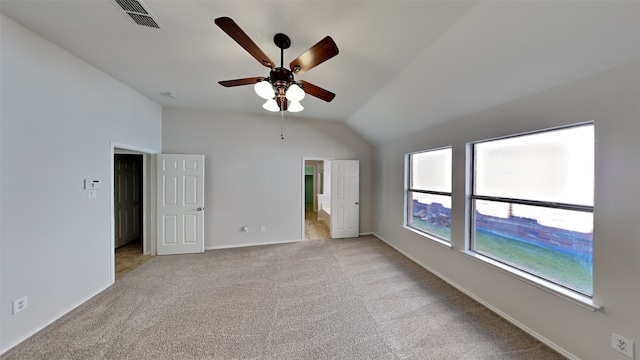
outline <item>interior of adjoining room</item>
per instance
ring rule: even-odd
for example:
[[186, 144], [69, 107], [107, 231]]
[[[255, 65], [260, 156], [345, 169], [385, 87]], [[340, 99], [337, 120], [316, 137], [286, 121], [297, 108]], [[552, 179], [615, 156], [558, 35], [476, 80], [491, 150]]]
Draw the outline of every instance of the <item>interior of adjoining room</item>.
[[309, 240], [330, 238], [330, 228], [331, 224], [329, 215], [331, 206], [331, 199], [330, 188], [331, 180], [330, 175], [331, 161], [328, 159], [304, 159], [304, 166], [304, 239]]

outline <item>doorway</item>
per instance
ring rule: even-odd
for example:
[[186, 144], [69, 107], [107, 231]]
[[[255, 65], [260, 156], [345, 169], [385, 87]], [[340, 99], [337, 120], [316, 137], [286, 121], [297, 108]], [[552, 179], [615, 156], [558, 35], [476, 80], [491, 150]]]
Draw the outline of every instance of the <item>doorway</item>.
[[315, 168], [311, 166], [305, 166], [305, 199], [304, 197], [305, 205], [305, 211], [313, 210], [315, 188], [314, 183], [315, 172]]
[[142, 241], [143, 229], [141, 228], [143, 207], [142, 198], [142, 155], [138, 154], [114, 154], [114, 204], [115, 212], [114, 216], [115, 226], [115, 236], [114, 240], [116, 249], [134, 243], [139, 245], [140, 251], [142, 254]]
[[114, 158], [114, 186], [113, 190], [114, 198], [114, 214], [115, 280], [119, 279], [151, 258], [151, 255], [145, 255], [143, 249], [143, 240], [144, 230], [142, 226], [142, 216], [144, 209], [144, 203], [142, 195], [143, 183], [143, 154], [115, 153]]
[[330, 161], [329, 159], [315, 158], [305, 158], [303, 161], [303, 173], [302, 216], [303, 220], [302, 229], [302, 240], [313, 240], [330, 238], [329, 224], [319, 216], [323, 202], [325, 207], [330, 206], [326, 203], [328, 198], [325, 193], [328, 189], [324, 185], [326, 182], [325, 176], [330, 175], [325, 172], [327, 165]]
[[134, 269], [150, 259], [155, 255], [155, 245], [152, 240], [155, 236], [154, 218], [155, 198], [155, 185], [153, 181], [155, 172], [154, 151], [128, 145], [111, 142], [111, 170], [110, 179], [111, 201], [111, 253], [112, 259], [110, 269], [112, 283]]

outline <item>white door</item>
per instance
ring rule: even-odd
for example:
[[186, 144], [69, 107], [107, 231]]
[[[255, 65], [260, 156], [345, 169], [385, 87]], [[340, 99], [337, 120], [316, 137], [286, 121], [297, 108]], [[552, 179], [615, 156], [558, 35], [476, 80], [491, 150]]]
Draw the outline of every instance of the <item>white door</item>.
[[359, 236], [359, 160], [332, 160], [331, 189], [331, 238], [347, 238]]
[[158, 154], [157, 160], [157, 255], [182, 254], [204, 252], [204, 226], [203, 222], [204, 208], [204, 155], [166, 154]]

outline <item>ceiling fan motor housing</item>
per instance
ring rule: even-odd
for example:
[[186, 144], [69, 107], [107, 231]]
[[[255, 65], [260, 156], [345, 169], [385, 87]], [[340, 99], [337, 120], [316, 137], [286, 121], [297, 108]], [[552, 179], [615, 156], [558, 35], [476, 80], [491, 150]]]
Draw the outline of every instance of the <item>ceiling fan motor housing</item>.
[[271, 84], [276, 88], [283, 88], [286, 90], [290, 85], [295, 83], [294, 77], [292, 72], [286, 68], [280, 67], [276, 67], [271, 70], [269, 79]]

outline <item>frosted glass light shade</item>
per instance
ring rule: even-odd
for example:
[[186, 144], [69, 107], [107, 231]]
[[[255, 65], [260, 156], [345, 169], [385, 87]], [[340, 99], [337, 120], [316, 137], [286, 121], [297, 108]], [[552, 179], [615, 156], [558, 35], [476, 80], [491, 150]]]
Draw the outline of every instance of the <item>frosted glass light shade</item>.
[[303, 110], [305, 108], [297, 101], [291, 101], [291, 103], [289, 105], [287, 110], [290, 112], [299, 112]]
[[298, 102], [302, 100], [305, 96], [305, 92], [296, 84], [292, 84], [288, 89], [286, 93], [286, 98], [291, 101], [294, 102]]
[[275, 99], [268, 99], [263, 105], [263, 107], [264, 109], [272, 112], [276, 112], [280, 111], [280, 109]]
[[272, 99], [274, 96], [274, 91], [271, 85], [268, 81], [260, 81], [254, 85], [254, 90], [258, 96], [259, 96], [264, 99]]

